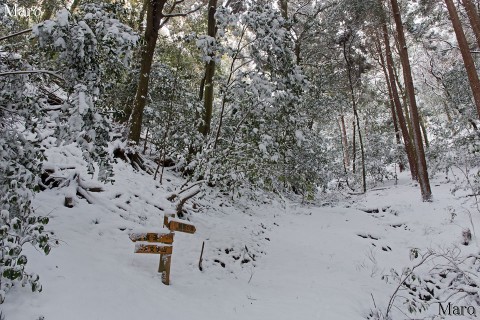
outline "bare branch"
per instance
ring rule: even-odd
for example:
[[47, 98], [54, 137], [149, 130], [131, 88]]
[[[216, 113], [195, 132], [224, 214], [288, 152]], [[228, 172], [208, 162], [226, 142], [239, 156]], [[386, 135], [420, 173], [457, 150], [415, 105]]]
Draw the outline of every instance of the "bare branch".
[[[181, 191], [177, 194], [180, 194], [190, 189], [195, 186], [206, 182], [206, 180], [200, 180], [196, 182], [184, 189], [180, 190]], [[182, 187], [183, 189], [183, 186]]]
[[0, 37], [0, 41], [1, 41], [17, 36], [27, 33], [32, 31], [31, 27], [30, 29], [27, 29], [13, 34], [2, 37]]
[[183, 198], [179, 201], [176, 207], [176, 212], [178, 217], [182, 217], [183, 215], [183, 207], [186, 202], [191, 198], [192, 198], [202, 191], [201, 190], [200, 188], [189, 193]]
[[179, 17], [183, 17], [195, 12], [199, 10], [203, 7], [203, 4], [187, 12], [183, 13], [174, 13], [164, 14], [165, 19], [166, 18]]
[[171, 6], [170, 9], [169, 9], [167, 14], [171, 14], [175, 9], [177, 5], [182, 3], [183, 2], [185, 1], [183, 0], [177, 0], [179, 1], [175, 1]]
[[0, 110], [4, 110], [4, 111], [12, 113], [19, 114], [19, 112], [15, 110], [13, 110], [0, 106]]
[[179, 0], [175, 1], [172, 5], [172, 9], [171, 10], [172, 12], [174, 8], [179, 4], [183, 3], [185, 0]]
[[40, 73], [44, 73], [50, 75], [59, 79], [63, 81], [65, 81], [62, 77], [51, 71], [47, 70], [27, 70], [25, 71], [13, 71], [0, 73], [0, 76], [16, 75], [25, 74]]

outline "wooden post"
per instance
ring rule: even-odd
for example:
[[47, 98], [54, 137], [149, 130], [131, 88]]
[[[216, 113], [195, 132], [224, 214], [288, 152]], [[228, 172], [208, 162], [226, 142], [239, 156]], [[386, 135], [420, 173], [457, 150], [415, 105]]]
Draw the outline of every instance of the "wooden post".
[[170, 283], [170, 276], [171, 258], [171, 254], [162, 254], [161, 256], [160, 254], [160, 259], [158, 272], [163, 274], [162, 275], [162, 281], [165, 285], [169, 285]]
[[[163, 257], [165, 255], [161, 254], [160, 257], [158, 271], [158, 273], [163, 273], [165, 271], [165, 267]], [[162, 276], [163, 278], [163, 275]]]
[[199, 261], [199, 270], [202, 271], [203, 271], [203, 267], [202, 264], [203, 260], [203, 256], [204, 246], [205, 242], [203, 240], [202, 246], [201, 253]]
[[163, 224], [166, 228], [170, 229], [169, 224], [169, 218], [174, 218], [175, 216], [175, 214], [164, 214], [164, 220]]
[[[129, 236], [132, 242], [136, 242], [134, 253], [160, 254], [158, 272], [162, 274], [162, 283], [166, 285], [170, 285], [170, 279], [171, 257], [173, 250], [173, 243], [175, 231], [190, 233], [195, 233], [196, 229], [194, 225], [177, 221], [169, 221], [169, 218], [174, 218], [176, 214], [164, 214], [164, 226], [168, 228], [171, 232], [145, 232], [137, 233], [133, 232]], [[163, 243], [164, 245], [149, 244], [151, 243]], [[203, 252], [203, 245], [202, 247], [202, 254]]]

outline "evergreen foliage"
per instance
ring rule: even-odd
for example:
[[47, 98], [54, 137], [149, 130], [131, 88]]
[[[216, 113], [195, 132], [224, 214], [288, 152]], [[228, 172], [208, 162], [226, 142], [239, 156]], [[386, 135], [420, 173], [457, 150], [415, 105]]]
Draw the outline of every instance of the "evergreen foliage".
[[[57, 145], [75, 143], [83, 150], [83, 154], [89, 165], [89, 170], [93, 175], [95, 162], [99, 168], [98, 178], [105, 182], [112, 179], [112, 170], [106, 146], [110, 140], [111, 122], [104, 110], [99, 110], [97, 104], [109, 80], [121, 66], [127, 64], [137, 37], [130, 28], [122, 24], [109, 13], [105, 5], [85, 5], [78, 14], [72, 15], [65, 9], [58, 11], [54, 19], [45, 21], [34, 26], [31, 45], [32, 57], [18, 53], [14, 43], [0, 47], [0, 72], [2, 72], [0, 86], [0, 194], [1, 226], [0, 261], [1, 265], [0, 282], [1, 302], [10, 287], [16, 283], [30, 284], [33, 291], [41, 290], [37, 275], [24, 272], [27, 257], [21, 254], [23, 245], [29, 243], [38, 247], [48, 254], [51, 248], [51, 240], [44, 228], [49, 218], [36, 216], [32, 207], [33, 193], [39, 191], [39, 176], [42, 172], [42, 163], [45, 159], [44, 152], [53, 138]], [[57, 106], [52, 106], [50, 101], [52, 94], [57, 101]], [[51, 91], [61, 92], [56, 97]]]
[[[148, 74], [141, 74], [142, 45], [149, 40], [144, 38], [147, 5], [135, 1], [100, 1], [63, 9], [57, 1], [49, 2], [54, 9], [45, 21], [38, 17], [11, 17], [3, 12], [5, 1], [0, 0], [0, 34], [0, 67], [0, 302], [14, 284], [30, 285], [35, 292], [41, 289], [37, 275], [25, 273], [26, 256], [22, 254], [22, 245], [30, 243], [48, 254], [53, 241], [45, 230], [49, 218], [36, 216], [32, 206], [35, 192], [39, 192], [39, 176], [44, 173], [45, 151], [52, 146], [73, 145], [81, 149], [90, 174], [103, 182], [114, 183], [111, 146], [129, 146], [127, 134], [133, 123], [124, 117], [132, 109], [139, 87], [139, 78], [148, 77], [148, 88], [138, 144], [124, 152], [123, 158], [129, 162], [144, 161], [143, 168], [162, 181], [164, 167], [170, 166], [195, 183], [200, 181], [231, 196], [254, 195], [258, 189], [310, 201], [323, 196], [328, 192], [364, 192], [383, 180], [396, 178], [397, 171], [408, 166], [405, 148], [415, 128], [422, 127], [421, 139], [416, 135], [416, 148], [425, 145], [429, 173], [454, 172], [458, 177], [455, 191], [465, 190], [479, 202], [480, 182], [480, 127], [468, 76], [457, 48], [447, 9], [433, 1], [399, 1], [408, 46], [399, 46], [396, 41], [401, 33], [393, 27], [393, 11], [384, 1], [259, 1], [215, 1], [215, 36], [207, 32], [209, 8], [196, 1], [163, 1], [159, 33]], [[419, 112], [418, 119], [410, 113], [413, 102], [398, 53], [408, 49]], [[205, 70], [210, 61], [215, 61], [213, 85], [213, 110], [210, 124], [204, 109]], [[392, 107], [393, 91], [395, 86], [403, 113]], [[389, 38], [393, 53], [392, 66], [385, 57]], [[474, 44], [473, 29], [465, 28], [467, 40]], [[405, 118], [403, 136], [396, 125], [400, 118]], [[150, 159], [158, 164], [157, 170], [149, 170]], [[31, 27], [31, 32], [9, 36]], [[468, 26], [468, 19], [460, 14], [461, 22]], [[78, 178], [74, 172], [67, 180]]]

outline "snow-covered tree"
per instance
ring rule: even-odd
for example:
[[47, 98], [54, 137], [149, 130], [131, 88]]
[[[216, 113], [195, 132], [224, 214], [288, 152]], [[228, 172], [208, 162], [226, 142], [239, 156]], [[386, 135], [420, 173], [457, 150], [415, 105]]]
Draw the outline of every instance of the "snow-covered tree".
[[[24, 269], [27, 259], [21, 252], [23, 244], [30, 243], [39, 247], [48, 255], [51, 245], [49, 235], [44, 229], [44, 224], [48, 223], [48, 218], [36, 216], [32, 207], [33, 194], [39, 189], [39, 181], [45, 149], [48, 144], [46, 138], [55, 139], [57, 145], [76, 143], [83, 151], [92, 173], [96, 162], [99, 168], [99, 178], [104, 181], [111, 179], [112, 172], [106, 147], [110, 139], [110, 119], [98, 107], [99, 98], [112, 71], [128, 63], [137, 38], [131, 29], [122, 24], [101, 5], [86, 5], [74, 16], [64, 9], [59, 11], [54, 18], [34, 26], [31, 47], [38, 52], [31, 57], [15, 52], [10, 43], [0, 47], [0, 134], [0, 208], [1, 212], [0, 243], [0, 295], [2, 302], [6, 292], [14, 283], [31, 284], [33, 291], [39, 290], [38, 276], [26, 273]], [[57, 106], [51, 106], [51, 88], [55, 88], [64, 93], [55, 97]]]

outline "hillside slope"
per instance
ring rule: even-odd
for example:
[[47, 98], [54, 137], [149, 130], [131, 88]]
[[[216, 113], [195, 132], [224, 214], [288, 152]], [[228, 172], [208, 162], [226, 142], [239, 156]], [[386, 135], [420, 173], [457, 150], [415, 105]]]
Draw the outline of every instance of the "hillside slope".
[[[412, 248], [443, 250], [456, 245], [464, 253], [478, 253], [478, 243], [475, 237], [469, 246], [462, 245], [462, 230], [478, 225], [479, 213], [471, 210], [472, 198], [454, 196], [450, 193], [451, 185], [438, 178], [433, 185], [434, 203], [421, 203], [418, 188], [402, 175], [398, 185], [391, 183], [360, 196], [353, 196], [332, 206], [317, 207], [278, 202], [265, 197], [264, 203], [250, 203], [245, 199], [232, 203], [226, 196], [209, 191], [201, 198], [187, 204], [190, 214], [186, 216], [197, 228], [195, 235], [176, 232], [170, 286], [163, 285], [158, 270], [158, 255], [133, 254], [134, 245], [127, 235], [137, 230], [161, 231], [164, 212], [173, 212], [174, 204], [166, 199], [185, 182], [168, 172], [162, 186], [152, 180], [151, 176], [133, 171], [129, 165], [121, 162], [115, 165], [115, 185], [104, 186], [105, 192], [91, 193], [90, 203], [79, 198], [73, 208], [63, 207], [65, 189], [52, 189], [39, 193], [35, 201], [37, 213], [51, 216], [48, 228], [54, 231], [59, 243], [47, 257], [31, 248], [26, 248], [30, 260], [26, 268], [40, 274], [44, 292], [32, 293], [26, 288], [13, 288], [1, 308], [7, 320], [42, 319], [50, 320], [159, 318], [164, 319], [337, 319], [341, 320], [364, 319], [375, 306], [384, 311], [396, 286], [395, 281], [386, 282], [380, 278], [392, 269], [399, 271], [418, 262], [409, 260]], [[51, 167], [82, 165], [81, 160], [75, 149], [66, 149], [49, 157]], [[205, 244], [203, 272], [197, 267], [203, 240]], [[432, 305], [425, 315], [438, 316], [438, 305]], [[89, 181], [84, 171], [78, 175]]]

